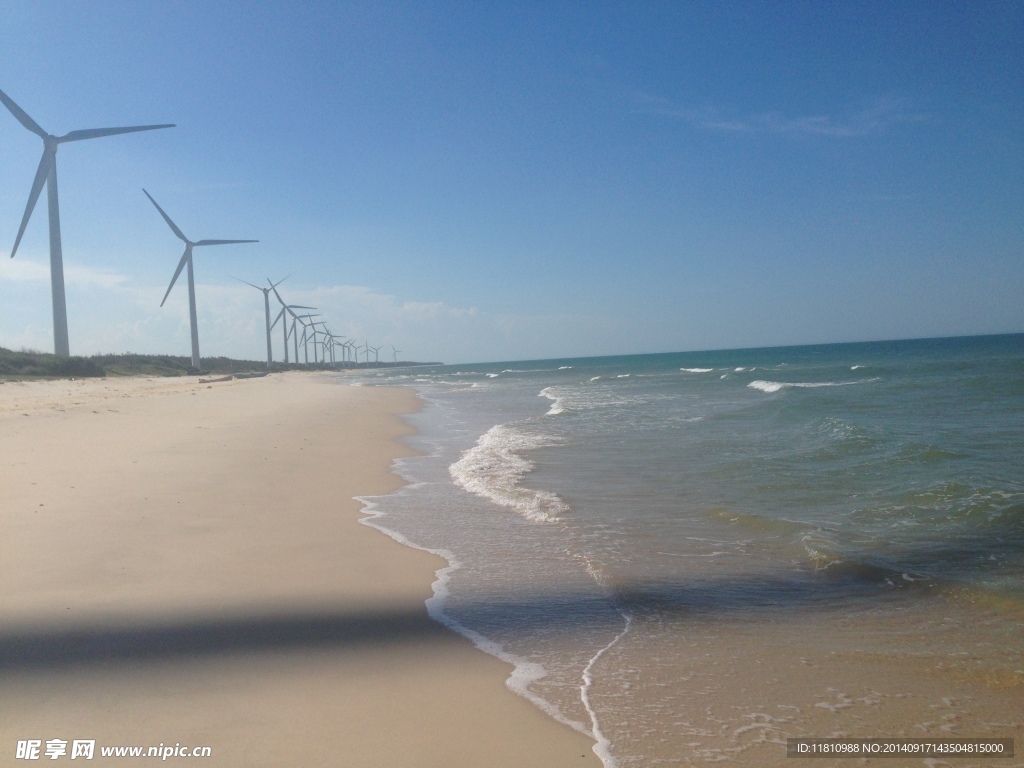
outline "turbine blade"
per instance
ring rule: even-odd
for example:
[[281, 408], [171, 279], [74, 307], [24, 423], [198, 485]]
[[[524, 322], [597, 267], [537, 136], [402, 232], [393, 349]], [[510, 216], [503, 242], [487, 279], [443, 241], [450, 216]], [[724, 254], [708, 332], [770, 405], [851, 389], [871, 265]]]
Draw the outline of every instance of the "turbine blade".
[[197, 246], [220, 245], [226, 244], [251, 243], [260, 242], [257, 240], [206, 240], [197, 241], [194, 245]]
[[9, 257], [13, 258], [17, 250], [37, 201], [40, 195], [54, 161], [55, 151], [45, 147], [34, 179], [27, 204], [14, 246]]
[[284, 314], [284, 308], [282, 308], [277, 315], [274, 321], [271, 326], [271, 329], [275, 328], [277, 324], [281, 319]]
[[280, 304], [284, 307], [285, 303], [281, 297], [276, 289], [276, 287], [272, 285], [271, 288]]
[[41, 138], [46, 139], [48, 135], [36, 122], [2, 91], [0, 91], [0, 99], [8, 109], [24, 127], [36, 134]]
[[298, 319], [300, 317], [292, 310], [297, 309], [314, 309], [314, 307], [309, 307], [298, 305], [284, 305], [283, 309], [287, 310], [290, 315], [294, 318]]
[[174, 127], [174, 124], [163, 124], [159, 125], [135, 126], [130, 127], [87, 129], [72, 131], [58, 138], [59, 143], [69, 142], [128, 133], [151, 130]]
[[162, 307], [181, 272], [191, 254], [190, 249], [187, 245], [185, 251], [181, 258], [172, 278], [172, 279], [160, 305]]
[[270, 283], [271, 288], [274, 288], [282, 283], [286, 280], [290, 278], [294, 273], [292, 273], [287, 276], [283, 278], [276, 283], [271, 283], [269, 276], [267, 279], [269, 285]]
[[236, 277], [233, 277], [233, 279], [255, 288], [262, 291], [268, 290], [263, 288]]
[[148, 197], [177, 237], [187, 244], [190, 242], [170, 218], [145, 189], [143, 189], [144, 194]]

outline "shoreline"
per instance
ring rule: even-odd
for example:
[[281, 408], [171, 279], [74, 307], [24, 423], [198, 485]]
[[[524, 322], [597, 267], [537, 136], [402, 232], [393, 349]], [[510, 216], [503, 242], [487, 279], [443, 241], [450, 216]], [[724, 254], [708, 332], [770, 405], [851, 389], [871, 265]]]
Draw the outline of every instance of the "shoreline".
[[0, 390], [0, 427], [7, 436], [0, 451], [0, 479], [9, 490], [2, 509], [0, 703], [7, 715], [0, 729], [0, 749], [13, 750], [20, 739], [95, 739], [99, 745], [187, 744], [212, 746], [208, 765], [599, 765], [592, 740], [558, 723], [504, 686], [509, 668], [429, 617], [425, 601], [441, 564], [431, 555], [390, 541], [366, 525], [360, 497], [386, 495], [404, 484], [391, 470], [393, 460], [410, 452], [399, 440], [412, 430], [400, 417], [419, 406], [414, 389], [346, 386], [320, 374], [293, 374], [202, 384], [195, 379], [109, 379], [5, 384]]

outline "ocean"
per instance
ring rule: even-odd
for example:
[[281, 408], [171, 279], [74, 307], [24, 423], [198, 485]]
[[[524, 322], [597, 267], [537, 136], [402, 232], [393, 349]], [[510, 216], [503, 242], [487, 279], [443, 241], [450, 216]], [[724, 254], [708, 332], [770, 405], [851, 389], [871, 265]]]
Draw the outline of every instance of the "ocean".
[[398, 461], [395, 469], [409, 484], [389, 496], [366, 499], [369, 522], [408, 544], [440, 553], [446, 560], [427, 606], [433, 616], [514, 666], [508, 685], [565, 724], [591, 735], [606, 766], [677, 766], [722, 761], [751, 766], [784, 765], [787, 737], [1017, 737], [1024, 737], [1024, 335], [992, 336], [390, 369], [365, 372], [345, 382], [415, 387], [425, 406], [409, 420], [419, 432], [409, 443], [420, 455]]

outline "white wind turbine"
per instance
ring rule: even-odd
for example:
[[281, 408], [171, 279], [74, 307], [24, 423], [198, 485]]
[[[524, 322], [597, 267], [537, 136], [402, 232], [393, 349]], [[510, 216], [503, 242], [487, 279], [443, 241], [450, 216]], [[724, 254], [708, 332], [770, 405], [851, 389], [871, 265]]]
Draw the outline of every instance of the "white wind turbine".
[[391, 347], [393, 351], [393, 363], [397, 365], [397, 354], [402, 351], [396, 349], [393, 345]]
[[175, 127], [171, 124], [75, 130], [60, 136], [50, 135], [4, 93], [0, 90], [0, 100], [24, 127], [43, 139], [43, 153], [32, 185], [28, 201], [10, 257], [14, 258], [45, 181], [48, 198], [51, 286], [53, 317], [54, 349], [56, 356], [70, 356], [63, 269], [56, 162], [56, 153], [59, 145], [64, 143], [127, 133]]
[[[271, 326], [270, 316], [269, 293], [288, 278], [286, 277], [274, 284], [271, 284], [269, 288], [263, 288], [235, 277], [235, 279], [263, 292], [265, 301], [266, 334], [267, 354], [267, 361], [268, 371], [272, 366], [272, 361]], [[270, 282], [268, 277], [268, 283]]]
[[345, 347], [342, 341], [346, 338], [342, 335], [334, 335], [333, 333], [327, 332], [330, 339], [331, 349], [332, 365], [336, 364], [335, 353], [335, 346], [341, 347], [343, 356], [344, 359], [344, 353]]
[[[309, 307], [301, 305], [287, 305], [282, 302], [282, 306], [271, 327], [276, 327], [278, 322], [282, 322], [284, 353], [284, 363], [289, 365], [288, 340], [289, 336], [295, 332], [294, 325], [294, 321], [290, 332], [288, 323], [290, 314], [294, 318], [298, 317], [293, 310], [296, 309], [316, 309], [313, 307]], [[295, 363], [298, 364], [297, 353], [297, 341], [296, 343], [296, 356]], [[278, 296], [279, 301], [282, 299]]]
[[[319, 314], [306, 314], [297, 316], [296, 319], [303, 327], [302, 340], [304, 355], [304, 361], [308, 366], [308, 352], [309, 330], [311, 323], [311, 318], [322, 316]], [[297, 357], [297, 351], [296, 354], [296, 362], [298, 362]], [[315, 348], [314, 350], [314, 358], [315, 356]]]
[[[326, 324], [321, 321], [311, 322], [313, 337], [314, 362], [318, 362], [316, 358], [317, 345], [320, 344], [322, 348], [321, 351], [321, 358], [320, 362], [326, 363], [326, 337], [328, 333]], [[324, 336], [324, 340], [317, 342], [317, 334]], [[317, 330], [317, 326], [322, 326], [324, 330], [320, 331]]]
[[354, 339], [350, 339], [344, 343], [348, 356], [349, 362], [354, 363], [356, 368], [358, 365], [358, 351], [359, 347], [357, 341]]
[[323, 363], [326, 364], [327, 362], [328, 351], [330, 350], [332, 355], [332, 364], [333, 362], [333, 339], [329, 330], [325, 326], [321, 343]]
[[[284, 360], [285, 364], [289, 364], [288, 345], [288, 338], [289, 334], [288, 325], [288, 314], [294, 319], [298, 317], [293, 309], [314, 309], [316, 308], [302, 305], [287, 305], [281, 297], [275, 286], [271, 286], [270, 290], [273, 291], [281, 306], [281, 309], [272, 326], [275, 327], [278, 321], [282, 321], [283, 333], [284, 355]], [[297, 340], [296, 342], [296, 358], [295, 363], [298, 364], [297, 353]], [[292, 327], [292, 332], [295, 332], [294, 321]]]
[[162, 307], [182, 270], [187, 264], [192, 354], [192, 367], [198, 370], [200, 366], [200, 358], [198, 337], [192, 253], [193, 247], [202, 246], [259, 242], [255, 240], [215, 240], [207, 239], [193, 242], [188, 239], [144, 188], [144, 192], [162, 216], [175, 235], [185, 243], [185, 249], [166, 292], [160, 305]]

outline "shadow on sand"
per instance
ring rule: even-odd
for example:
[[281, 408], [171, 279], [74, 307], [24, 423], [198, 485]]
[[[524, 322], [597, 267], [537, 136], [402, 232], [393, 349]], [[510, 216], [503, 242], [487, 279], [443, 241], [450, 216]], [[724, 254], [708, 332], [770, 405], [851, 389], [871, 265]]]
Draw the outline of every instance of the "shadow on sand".
[[[0, 674], [33, 673], [92, 666], [172, 662], [221, 656], [342, 650], [373, 646], [451, 642], [453, 636], [439, 624], [427, 618], [425, 607], [414, 610], [388, 610], [352, 612], [282, 612], [220, 618], [186, 618], [144, 622], [130, 619], [99, 624], [39, 626], [0, 630]], [[621, 591], [613, 597], [563, 594], [538, 595], [458, 607], [456, 619], [467, 627], [485, 627], [500, 615], [506, 623], [512, 617], [521, 630], [572, 630], [603, 625], [619, 617], [618, 609], [674, 615], [702, 620], [722, 615], [768, 610], [777, 616], [780, 611], [844, 609], [851, 601], [870, 602], [887, 599], [934, 594], [940, 591], [914, 582], [909, 589], [887, 589], [859, 578], [794, 580], [765, 578], [716, 580], [698, 584], [665, 584]]]

